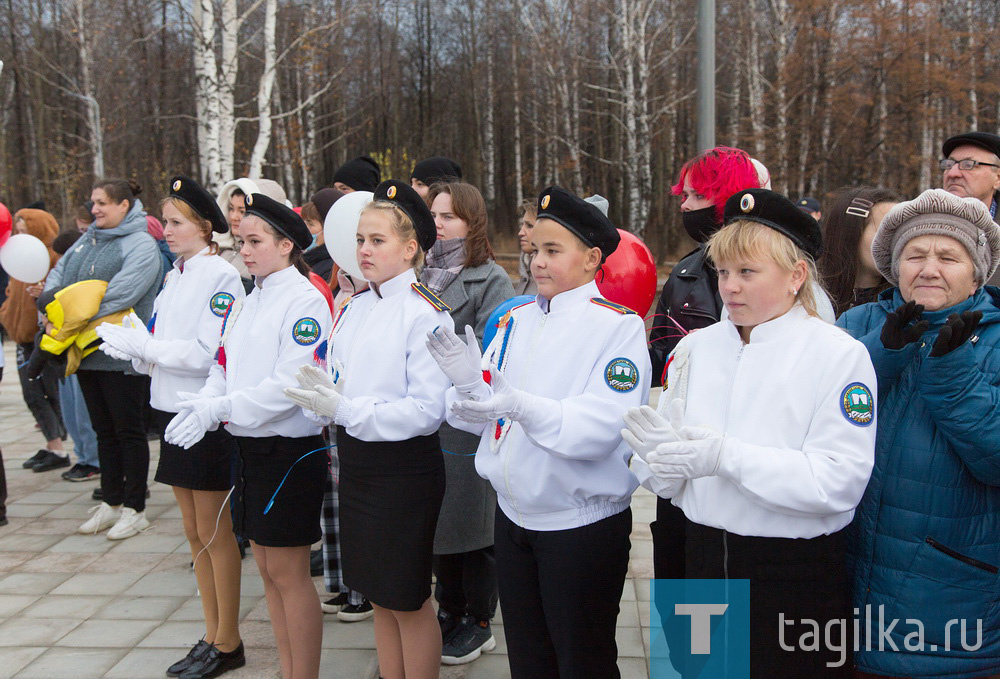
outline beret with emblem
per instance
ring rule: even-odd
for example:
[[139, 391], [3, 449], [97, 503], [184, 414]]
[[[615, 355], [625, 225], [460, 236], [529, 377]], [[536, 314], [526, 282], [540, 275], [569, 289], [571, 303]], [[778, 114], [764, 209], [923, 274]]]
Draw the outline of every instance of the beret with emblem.
[[386, 180], [377, 186], [374, 192], [373, 201], [384, 201], [392, 203], [408, 215], [415, 227], [418, 243], [425, 252], [431, 249], [437, 239], [437, 231], [433, 217], [423, 198], [407, 183], [397, 180]]
[[215, 198], [199, 184], [194, 180], [184, 176], [176, 176], [171, 179], [170, 190], [170, 197], [178, 199], [190, 206], [201, 218], [209, 221], [214, 232], [227, 233], [229, 226]]
[[727, 200], [724, 209], [724, 224], [739, 220], [752, 221], [770, 227], [785, 235], [815, 260], [819, 258], [823, 250], [821, 231], [817, 221], [785, 196], [766, 189], [748, 189], [736, 193]]
[[537, 219], [546, 218], [554, 220], [569, 230], [588, 246], [600, 248], [604, 260], [617, 249], [621, 235], [606, 215], [595, 205], [558, 186], [550, 186], [540, 193], [537, 209]]
[[304, 221], [293, 209], [261, 193], [252, 193], [245, 197], [246, 213], [256, 215], [269, 224], [280, 233], [291, 240], [299, 249], [304, 250], [312, 245], [312, 235]]

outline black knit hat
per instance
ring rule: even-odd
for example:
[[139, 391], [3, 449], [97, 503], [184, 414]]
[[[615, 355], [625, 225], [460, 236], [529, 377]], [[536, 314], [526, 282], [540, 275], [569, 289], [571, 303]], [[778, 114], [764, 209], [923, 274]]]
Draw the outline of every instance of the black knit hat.
[[943, 156], [947, 158], [956, 147], [963, 145], [973, 145], [984, 149], [1000, 157], [1000, 136], [984, 132], [975, 132], [975, 131], [953, 136], [946, 140], [942, 147]]
[[373, 201], [385, 201], [393, 203], [409, 216], [416, 230], [418, 243], [425, 252], [431, 249], [437, 239], [437, 231], [434, 220], [426, 203], [414, 189], [407, 183], [396, 180], [386, 180], [375, 189]]
[[541, 192], [537, 206], [537, 219], [546, 218], [552, 219], [568, 229], [588, 246], [600, 248], [604, 260], [617, 249], [620, 241], [620, 234], [606, 215], [595, 205], [558, 186], [551, 186]]
[[357, 191], [374, 191], [380, 180], [380, 169], [376, 161], [368, 156], [360, 156], [345, 163], [334, 172], [333, 183], [341, 183]]
[[229, 232], [229, 226], [219, 206], [215, 197], [194, 180], [184, 176], [174, 176], [171, 181], [169, 197], [178, 199], [189, 205], [201, 218], [211, 222], [213, 232], [224, 233]]
[[302, 250], [307, 249], [313, 242], [312, 235], [302, 218], [290, 208], [260, 193], [253, 193], [245, 197], [246, 213], [256, 215], [268, 223], [280, 233], [291, 240], [298, 247]]
[[418, 161], [411, 174], [411, 179], [416, 179], [427, 185], [442, 181], [454, 181], [462, 178], [462, 171], [460, 165], [449, 158], [437, 156]]
[[778, 193], [764, 189], [748, 189], [736, 193], [727, 200], [724, 209], [724, 223], [728, 224], [734, 221], [741, 220], [753, 221], [770, 227], [785, 235], [815, 260], [819, 258], [823, 251], [821, 232], [818, 222], [810, 215], [802, 210], [786, 197]]

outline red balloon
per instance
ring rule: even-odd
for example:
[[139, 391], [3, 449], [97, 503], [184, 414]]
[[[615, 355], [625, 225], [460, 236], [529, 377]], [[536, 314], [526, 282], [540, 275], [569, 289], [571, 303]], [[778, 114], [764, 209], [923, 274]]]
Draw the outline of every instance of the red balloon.
[[596, 281], [601, 294], [608, 300], [628, 307], [644, 318], [648, 312], [656, 295], [657, 281], [657, 270], [652, 253], [642, 240], [630, 232], [618, 229], [621, 239], [619, 246], [606, 260], [597, 274]]
[[0, 203], [0, 246], [4, 245], [10, 236], [12, 231], [12, 216], [8, 208], [2, 203]]
[[309, 280], [321, 293], [328, 304], [332, 313], [334, 301], [331, 289], [324, 279], [314, 272], [309, 271]]

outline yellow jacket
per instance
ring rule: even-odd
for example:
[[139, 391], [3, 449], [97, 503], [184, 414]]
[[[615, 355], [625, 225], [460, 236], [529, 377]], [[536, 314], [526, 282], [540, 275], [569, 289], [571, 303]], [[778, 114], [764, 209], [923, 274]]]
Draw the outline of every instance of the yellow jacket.
[[40, 343], [41, 350], [57, 355], [67, 352], [66, 375], [70, 375], [76, 372], [83, 358], [97, 350], [101, 342], [96, 333], [96, 327], [103, 323], [121, 324], [124, 317], [130, 313], [132, 309], [117, 312], [93, 319], [100, 306], [108, 285], [107, 281], [95, 280], [83, 280], [68, 286], [55, 294], [55, 299], [45, 306], [45, 313], [53, 328], [48, 330]]

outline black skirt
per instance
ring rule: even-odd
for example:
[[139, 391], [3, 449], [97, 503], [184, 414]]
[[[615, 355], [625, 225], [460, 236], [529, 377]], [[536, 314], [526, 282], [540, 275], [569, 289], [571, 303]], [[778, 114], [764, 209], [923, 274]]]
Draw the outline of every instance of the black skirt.
[[234, 531], [262, 546], [279, 547], [309, 546], [321, 539], [320, 521], [325, 480], [329, 467], [329, 452], [321, 435], [298, 438], [272, 437], [236, 437], [238, 452], [233, 513]]
[[401, 611], [418, 611], [430, 595], [433, 543], [439, 513], [445, 490], [445, 471], [438, 433], [397, 442], [365, 442], [348, 435], [343, 427], [337, 427], [337, 438], [340, 472], [339, 485], [341, 546], [345, 584], [381, 607]]
[[[846, 551], [844, 531], [808, 539], [801, 539], [743, 536], [688, 521], [686, 525], [685, 577], [689, 579], [750, 579], [750, 676], [792, 679], [820, 677], [849, 679], [853, 664], [850, 652], [850, 643], [841, 636], [845, 630], [850, 634], [852, 616], [846, 570]], [[811, 626], [798, 622], [806, 619], [819, 623], [821, 634], [827, 634], [827, 623], [831, 622], [831, 645], [820, 644], [820, 651], [786, 650], [781, 646], [796, 646], [801, 635], [812, 630]], [[783, 614], [785, 621], [782, 638], [779, 634], [779, 619]], [[834, 621], [847, 621], [846, 627]], [[833, 649], [844, 648], [844, 655]]]
[[152, 409], [152, 414], [156, 428], [160, 435], [160, 456], [154, 480], [167, 485], [194, 490], [209, 491], [228, 491], [232, 485], [232, 467], [236, 452], [236, 444], [234, 438], [220, 425], [216, 431], [207, 432], [203, 439], [187, 450], [166, 442], [162, 436], [166, 427], [176, 414]]

